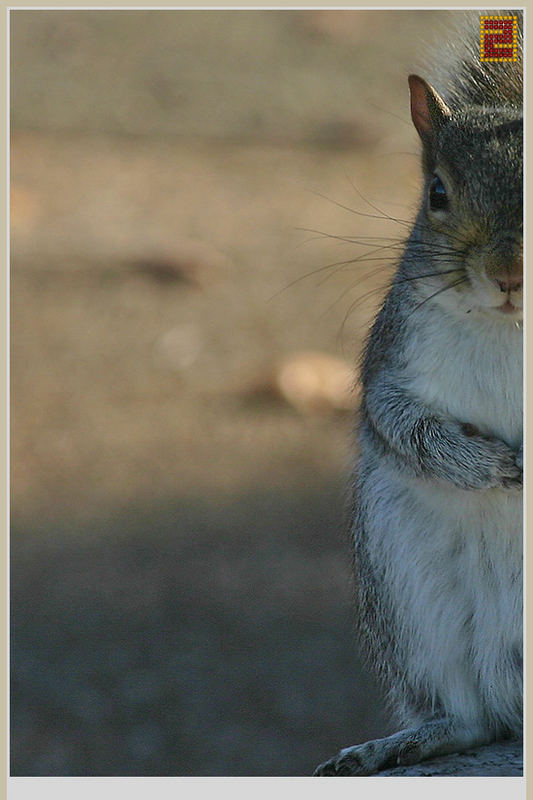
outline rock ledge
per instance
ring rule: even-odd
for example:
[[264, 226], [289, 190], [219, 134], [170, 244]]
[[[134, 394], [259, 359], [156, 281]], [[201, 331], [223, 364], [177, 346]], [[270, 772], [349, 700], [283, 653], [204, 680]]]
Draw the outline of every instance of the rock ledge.
[[412, 766], [401, 766], [381, 771], [376, 777], [419, 776], [466, 776], [491, 777], [496, 776], [519, 777], [523, 776], [523, 747], [521, 739], [496, 743], [486, 746], [469, 750], [462, 753], [431, 759]]

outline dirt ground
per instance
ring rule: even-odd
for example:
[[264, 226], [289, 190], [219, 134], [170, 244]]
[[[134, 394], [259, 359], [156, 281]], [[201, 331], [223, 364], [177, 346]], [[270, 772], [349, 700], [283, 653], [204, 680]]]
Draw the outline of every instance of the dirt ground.
[[352, 453], [353, 413], [304, 413], [268, 388], [280, 362], [303, 351], [317, 351], [354, 365], [415, 207], [419, 175], [416, 138], [409, 123], [406, 76], [418, 60], [418, 41], [430, 41], [446, 16], [435, 12], [244, 11], [104, 12], [16, 11], [11, 14], [12, 94], [11, 441], [12, 775], [306, 775], [339, 748], [387, 731], [380, 695], [362, 666], [354, 634], [349, 545], [344, 510]]

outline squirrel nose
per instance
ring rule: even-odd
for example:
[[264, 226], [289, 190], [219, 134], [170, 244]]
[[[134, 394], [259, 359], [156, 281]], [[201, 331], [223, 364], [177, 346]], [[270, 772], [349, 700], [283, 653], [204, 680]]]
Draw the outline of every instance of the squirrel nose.
[[523, 285], [523, 262], [521, 258], [512, 261], [505, 266], [493, 271], [490, 276], [495, 285], [499, 288], [502, 293], [508, 293], [521, 290]]
[[507, 276], [504, 278], [494, 278], [494, 281], [499, 288], [502, 293], [506, 293], [520, 290], [523, 285], [523, 278], [516, 276]]

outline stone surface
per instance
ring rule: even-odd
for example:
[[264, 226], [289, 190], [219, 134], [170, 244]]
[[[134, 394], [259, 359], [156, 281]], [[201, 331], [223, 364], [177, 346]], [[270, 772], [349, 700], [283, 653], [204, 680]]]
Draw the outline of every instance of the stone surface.
[[404, 766], [382, 771], [377, 777], [412, 777], [421, 776], [494, 777], [498, 776], [519, 777], [523, 775], [523, 747], [521, 741], [506, 741], [492, 744], [488, 746], [472, 749], [460, 754], [455, 754], [428, 760], [412, 766]]

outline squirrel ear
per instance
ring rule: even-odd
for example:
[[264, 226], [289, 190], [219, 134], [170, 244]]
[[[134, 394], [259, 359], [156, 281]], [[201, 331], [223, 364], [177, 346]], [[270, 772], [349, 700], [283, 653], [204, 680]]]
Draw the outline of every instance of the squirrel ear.
[[411, 114], [413, 122], [423, 142], [431, 141], [436, 130], [451, 116], [451, 111], [439, 94], [422, 78], [416, 75], [410, 75], [408, 79], [410, 91]]

